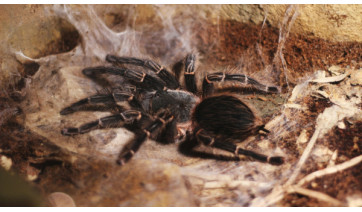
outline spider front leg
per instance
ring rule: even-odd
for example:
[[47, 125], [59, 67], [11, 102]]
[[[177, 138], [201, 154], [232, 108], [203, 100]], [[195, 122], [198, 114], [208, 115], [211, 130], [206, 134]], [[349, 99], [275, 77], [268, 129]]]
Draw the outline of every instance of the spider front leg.
[[133, 94], [129, 92], [119, 91], [115, 91], [110, 94], [99, 94], [88, 97], [80, 100], [67, 107], [60, 111], [60, 115], [65, 115], [73, 113], [79, 111], [91, 108], [91, 109], [98, 110], [104, 107], [107, 109], [107, 105], [111, 104], [115, 104], [119, 102], [125, 102], [125, 101], [129, 102], [132, 106], [136, 107], [140, 107], [140, 105], [136, 99], [135, 99]]
[[167, 125], [173, 121], [174, 117], [166, 111], [160, 113], [154, 121], [146, 126], [145, 127], [136, 137], [129, 148], [122, 150], [117, 160], [117, 164], [119, 165], [123, 165], [132, 158], [134, 154], [138, 151], [141, 145], [153, 134], [159, 134], [165, 127]]
[[107, 55], [105, 60], [115, 65], [131, 64], [132, 65], [144, 67], [149, 69], [156, 73], [159, 78], [163, 80], [166, 84], [167, 87], [171, 89], [176, 89], [180, 87], [179, 83], [176, 79], [166, 68], [151, 60], [134, 58], [135, 57], [119, 57], [112, 55]]
[[130, 81], [139, 85], [144, 88], [156, 90], [160, 91], [165, 90], [165, 86], [166, 86], [164, 82], [156, 77], [148, 74], [142, 71], [128, 69], [116, 67], [108, 67], [101, 66], [97, 67], [92, 67], [83, 69], [82, 73], [87, 76], [91, 78], [97, 78], [97, 75], [102, 74], [118, 75], [123, 77]]
[[188, 54], [185, 59], [185, 68], [184, 77], [186, 88], [189, 91], [195, 94], [197, 91], [197, 89], [195, 79], [195, 70], [196, 56], [193, 54]]
[[255, 159], [260, 161], [269, 163], [273, 165], [280, 165], [284, 163], [284, 158], [279, 156], [268, 156], [261, 154], [248, 150], [243, 149], [238, 147], [234, 144], [226, 141], [222, 141], [209, 135], [208, 134], [205, 130], [201, 129], [197, 131], [196, 136], [197, 140], [204, 145], [213, 147], [230, 152], [231, 152], [237, 155], [244, 155], [249, 156]]
[[255, 88], [262, 91], [270, 93], [278, 93], [279, 91], [277, 87], [273, 86], [267, 86], [260, 83], [254, 79], [247, 76], [243, 74], [227, 74], [223, 72], [219, 72], [215, 73], [209, 74], [204, 78], [202, 87], [203, 91], [203, 96], [205, 97], [211, 95], [214, 91], [214, 87], [213, 83], [216, 82], [232, 81], [236, 81], [242, 83], [246, 85], [250, 85]]
[[142, 113], [138, 111], [132, 110], [128, 110], [121, 113], [101, 118], [97, 120], [84, 124], [77, 128], [71, 127], [62, 129], [61, 133], [64, 135], [70, 136], [79, 134], [83, 134], [96, 129], [101, 129], [113, 127], [120, 127], [124, 125], [125, 124], [130, 124], [141, 119], [142, 117]]

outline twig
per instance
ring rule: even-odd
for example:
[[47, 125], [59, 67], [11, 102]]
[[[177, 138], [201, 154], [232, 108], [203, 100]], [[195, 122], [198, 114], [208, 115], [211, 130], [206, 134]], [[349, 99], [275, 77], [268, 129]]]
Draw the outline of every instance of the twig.
[[341, 75], [330, 77], [321, 78], [310, 80], [309, 81], [309, 82], [320, 83], [324, 83], [337, 82], [341, 81], [349, 75], [350, 74], [341, 74]]
[[303, 154], [297, 164], [295, 169], [293, 173], [290, 177], [288, 181], [287, 181], [285, 185], [290, 185], [294, 182], [306, 160], [309, 156], [315, 144], [320, 132], [320, 130], [321, 129], [317, 128], [314, 133], [308, 144], [303, 153]]
[[362, 155], [361, 155], [343, 163], [326, 168], [322, 170], [316, 171], [308, 175], [302, 179], [296, 184], [299, 186], [300, 186], [317, 178], [322, 176], [332, 174], [337, 172], [342, 171], [346, 169], [356, 165], [362, 162]]
[[314, 198], [325, 202], [329, 203], [334, 206], [343, 206], [344, 204], [340, 201], [323, 193], [316, 191], [307, 189], [297, 186], [289, 186], [287, 190], [288, 193], [297, 193]]

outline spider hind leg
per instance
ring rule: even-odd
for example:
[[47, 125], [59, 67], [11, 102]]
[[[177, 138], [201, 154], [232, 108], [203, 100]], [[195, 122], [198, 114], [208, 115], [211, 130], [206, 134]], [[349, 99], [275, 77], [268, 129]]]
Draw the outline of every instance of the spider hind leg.
[[223, 72], [216, 72], [218, 73], [213, 73], [209, 74], [204, 78], [202, 86], [203, 92], [203, 96], [205, 97], [211, 95], [214, 91], [214, 82], [218, 82], [233, 81], [239, 82], [245, 85], [249, 85], [263, 92], [270, 93], [279, 93], [279, 89], [277, 87], [273, 86], [267, 86], [260, 83], [254, 79], [243, 74], [227, 74]]
[[274, 165], [280, 165], [284, 163], [284, 158], [280, 156], [268, 156], [248, 150], [246, 150], [236, 146], [236, 145], [227, 141], [222, 141], [219, 139], [209, 135], [205, 130], [201, 129], [196, 133], [196, 137], [198, 141], [204, 145], [209, 146], [223, 150], [233, 153], [237, 155], [244, 155], [249, 156], [257, 160], [268, 163]]

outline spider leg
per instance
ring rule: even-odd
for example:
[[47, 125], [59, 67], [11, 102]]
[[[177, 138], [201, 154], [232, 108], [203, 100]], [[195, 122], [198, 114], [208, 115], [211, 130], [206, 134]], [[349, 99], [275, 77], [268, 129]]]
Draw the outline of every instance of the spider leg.
[[151, 60], [134, 58], [135, 57], [119, 57], [112, 55], [107, 55], [105, 60], [115, 65], [131, 64], [132, 65], [144, 67], [149, 69], [156, 73], [159, 78], [163, 80], [166, 84], [167, 87], [171, 89], [176, 89], [180, 87], [179, 83], [175, 77], [168, 70], [157, 63]]
[[174, 120], [174, 117], [167, 112], [163, 112], [158, 115], [158, 117], [153, 122], [146, 126], [142, 132], [136, 136], [135, 140], [133, 141], [131, 146], [127, 149], [122, 151], [119, 156], [117, 160], [117, 164], [119, 165], [123, 165], [132, 158], [134, 154], [138, 151], [141, 145], [153, 134], [158, 134], [166, 125]]
[[69, 136], [86, 133], [92, 130], [98, 129], [102, 129], [112, 127], [119, 127], [125, 124], [130, 124], [135, 121], [140, 120], [142, 117], [142, 113], [138, 111], [134, 110], [128, 110], [121, 113], [109, 116], [104, 117], [94, 121], [84, 124], [77, 128], [69, 127], [71, 128], [66, 128], [62, 129], [61, 134]]
[[177, 121], [178, 120], [174, 119], [173, 120], [169, 122], [165, 125], [164, 130], [160, 133], [157, 139], [157, 141], [159, 141], [165, 144], [167, 144], [174, 143], [177, 136], [178, 131], [177, 130]]
[[162, 80], [141, 71], [122, 68], [116, 67], [108, 67], [101, 66], [97, 67], [92, 67], [83, 69], [82, 73], [87, 76], [91, 78], [99, 74], [105, 74], [118, 75], [124, 77], [129, 80], [133, 82], [137, 83], [141, 86], [152, 89], [156, 90], [161, 91], [165, 89], [165, 84]]
[[221, 141], [218, 139], [208, 135], [206, 131], [201, 129], [196, 133], [196, 137], [199, 142], [207, 146], [211, 146], [220, 149], [230, 152], [231, 152], [237, 155], [244, 155], [249, 156], [257, 160], [275, 165], [280, 165], [284, 163], [284, 158], [279, 156], [268, 156], [254, 152], [255, 151], [246, 150], [238, 147], [234, 144], [226, 141]]
[[266, 133], [270, 133], [270, 131], [266, 129], [265, 130], [265, 125], [261, 125], [258, 130], [262, 131]]
[[250, 85], [262, 91], [272, 93], [278, 93], [279, 91], [277, 87], [273, 86], [267, 86], [260, 83], [254, 79], [247, 76], [243, 74], [227, 74], [223, 72], [219, 72], [215, 73], [209, 74], [204, 78], [202, 87], [203, 91], [203, 97], [211, 95], [214, 91], [214, 87], [213, 83], [215, 82], [234, 81], [240, 82], [246, 85]]
[[239, 161], [240, 159], [239, 157], [224, 155], [209, 153], [202, 151], [195, 150], [195, 147], [199, 146], [200, 144], [195, 137], [194, 134], [189, 131], [187, 131], [185, 138], [179, 145], [178, 147], [178, 151], [186, 156], [200, 158], [209, 159], [213, 159], [225, 161]]
[[195, 94], [197, 91], [197, 89], [195, 79], [195, 70], [196, 56], [193, 54], [188, 54], [185, 59], [185, 66], [184, 77], [186, 88], [189, 91]]
[[82, 99], [76, 102], [60, 111], [60, 115], [65, 115], [69, 114], [86, 109], [87, 107], [94, 106], [91, 108], [99, 109], [103, 106], [100, 105], [107, 105], [119, 102], [123, 102], [125, 101], [129, 102], [132, 106], [139, 106], [139, 102], [135, 99], [133, 94], [129, 92], [119, 91], [115, 91], [110, 94], [99, 94], [91, 96], [87, 98]]

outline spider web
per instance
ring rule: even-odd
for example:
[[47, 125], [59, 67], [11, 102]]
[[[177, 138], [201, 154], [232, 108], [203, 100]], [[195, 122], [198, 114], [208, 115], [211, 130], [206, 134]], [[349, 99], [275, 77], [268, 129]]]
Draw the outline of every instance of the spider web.
[[[337, 153], [320, 141], [336, 126], [343, 128], [343, 119], [353, 122], [352, 117], [361, 117], [361, 89], [356, 89], [354, 81], [357, 77], [352, 70], [339, 68], [328, 72], [320, 71], [316, 72], [294, 87], [290, 95], [279, 110], [270, 120], [265, 127], [271, 131], [267, 138], [251, 137], [240, 145], [270, 155], [283, 155], [287, 162], [281, 166], [274, 166], [250, 160], [242, 157], [239, 161], [229, 161], [207, 160], [200, 158], [191, 158], [181, 155], [177, 150], [177, 145], [164, 145], [148, 140], [131, 161], [132, 166], [148, 169], [150, 177], [155, 172], [141, 165], [150, 160], [153, 166], [164, 167], [163, 164], [170, 164], [187, 184], [187, 194], [192, 194], [199, 206], [275, 206], [289, 193], [298, 193], [338, 206], [346, 204], [328, 194], [303, 187], [308, 183], [315, 179], [342, 171], [362, 162], [361, 156], [336, 164]], [[195, 19], [184, 19], [185, 27], [180, 29], [180, 20], [173, 18], [177, 12], [169, 6], [155, 6], [157, 11], [169, 10], [170, 16], [163, 16], [164, 12], [157, 13], [162, 23], [159, 40], [155, 45], [143, 42], [143, 32], [136, 30], [136, 20], [128, 17], [130, 26], [119, 32], [112, 31], [103, 23], [92, 6], [55, 6], [48, 11], [65, 19], [74, 25], [82, 36], [83, 42], [70, 52], [36, 59], [28, 58], [20, 52], [16, 53], [20, 61], [32, 61], [41, 65], [29, 86], [27, 99], [22, 106], [26, 115], [25, 123], [28, 128], [79, 158], [95, 158], [113, 164], [119, 152], [133, 137], [133, 133], [122, 128], [98, 130], [75, 137], [65, 137], [60, 135], [60, 129], [66, 126], [75, 126], [90, 121], [111, 114], [107, 112], [80, 112], [66, 116], [60, 116], [59, 111], [70, 103], [94, 94], [103, 88], [81, 75], [82, 67], [102, 65], [106, 54], [111, 53], [122, 55], [142, 57], [157, 57], [162, 64], [169, 65], [181, 58], [195, 46], [192, 36], [192, 29], [186, 27]], [[315, 99], [332, 102], [328, 107], [311, 118], [311, 106]], [[281, 45], [276, 58], [281, 60], [279, 64], [285, 73], [286, 69], [282, 54], [284, 40], [280, 40]], [[319, 163], [328, 164], [320, 170], [305, 174], [305, 167], [312, 167]], [[285, 23], [293, 23], [295, 13], [289, 13], [293, 8], [289, 8]], [[108, 192], [113, 182], [100, 180], [104, 187], [102, 192]], [[286, 39], [291, 26], [283, 26], [282, 39]], [[166, 43], [168, 57], [157, 43]], [[208, 148], [203, 151], [219, 154], [227, 154]], [[147, 176], [137, 176], [147, 182]], [[152, 184], [157, 194], [158, 184]], [[127, 200], [122, 200], [120, 205], [127, 205]], [[87, 196], [77, 197], [84, 202]], [[149, 48], [157, 48], [150, 54]], [[293, 148], [288, 148], [288, 143], [292, 143]], [[186, 17], [196, 13], [186, 13]], [[145, 37], [154, 39], [155, 36]], [[202, 22], [202, 17], [197, 20]]]

